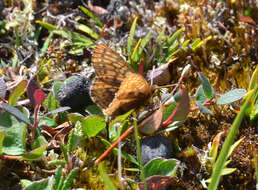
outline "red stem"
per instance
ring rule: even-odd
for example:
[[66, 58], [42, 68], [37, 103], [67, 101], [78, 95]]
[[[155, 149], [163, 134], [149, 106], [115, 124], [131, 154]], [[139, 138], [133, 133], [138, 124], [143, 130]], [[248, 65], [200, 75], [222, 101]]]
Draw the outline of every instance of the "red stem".
[[34, 109], [34, 120], [35, 118], [34, 123], [31, 129], [32, 136], [31, 137], [31, 142], [33, 143], [34, 142], [35, 132], [36, 127], [38, 123], [37, 117], [40, 104], [37, 104]]
[[0, 100], [5, 103], [6, 103], [8, 102], [4, 99], [0, 97]]

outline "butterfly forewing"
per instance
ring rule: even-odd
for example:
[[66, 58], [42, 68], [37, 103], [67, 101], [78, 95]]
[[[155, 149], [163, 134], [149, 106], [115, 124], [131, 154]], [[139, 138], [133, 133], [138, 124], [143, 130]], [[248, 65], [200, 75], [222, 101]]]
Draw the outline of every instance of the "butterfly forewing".
[[112, 75], [119, 78], [125, 78], [125, 77], [128, 73], [132, 73], [133, 71], [127, 63], [123, 60], [121, 56], [111, 49], [106, 46], [102, 44], [98, 44], [94, 51], [94, 53], [92, 59], [94, 70], [95, 68], [96, 73], [98, 76], [107, 75]]

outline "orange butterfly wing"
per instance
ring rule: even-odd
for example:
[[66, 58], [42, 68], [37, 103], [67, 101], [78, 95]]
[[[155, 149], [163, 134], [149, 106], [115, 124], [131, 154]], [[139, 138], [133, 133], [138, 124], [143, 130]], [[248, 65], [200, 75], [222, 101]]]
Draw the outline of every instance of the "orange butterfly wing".
[[143, 99], [147, 98], [151, 92], [150, 87], [146, 80], [140, 75], [135, 73], [127, 63], [114, 51], [103, 44], [99, 44], [95, 49], [93, 54], [92, 59], [93, 66], [96, 72], [97, 76], [92, 85], [90, 92], [93, 101], [103, 108], [105, 113], [110, 116], [118, 115], [127, 111], [137, 106], [137, 104], [141, 103]]

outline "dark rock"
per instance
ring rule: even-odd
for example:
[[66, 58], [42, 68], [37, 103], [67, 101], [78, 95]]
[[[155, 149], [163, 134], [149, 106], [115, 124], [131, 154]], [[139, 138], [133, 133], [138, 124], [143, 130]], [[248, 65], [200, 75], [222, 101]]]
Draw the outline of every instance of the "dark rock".
[[70, 78], [65, 81], [63, 86], [60, 87], [57, 94], [58, 100], [61, 106], [67, 106], [71, 107], [71, 111], [74, 112], [83, 112], [86, 106], [92, 104], [92, 101], [90, 97], [89, 92], [91, 84], [91, 82], [89, 78], [79, 76], [75, 76], [75, 77]]
[[168, 159], [172, 157], [173, 153], [173, 150], [171, 142], [165, 137], [163, 136], [150, 136], [152, 137], [147, 137], [142, 140], [141, 143], [141, 152], [142, 156], [143, 164], [145, 164], [151, 160], [159, 157]]

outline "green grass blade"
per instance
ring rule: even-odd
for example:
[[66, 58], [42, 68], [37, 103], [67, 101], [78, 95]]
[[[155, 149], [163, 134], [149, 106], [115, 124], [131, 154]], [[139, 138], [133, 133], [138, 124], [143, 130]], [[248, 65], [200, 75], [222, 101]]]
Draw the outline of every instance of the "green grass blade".
[[181, 34], [185, 29], [184, 27], [178, 30], [170, 37], [165, 45], [167, 47], [171, 47], [169, 46], [173, 45], [174, 42], [178, 39]]
[[127, 54], [129, 58], [130, 63], [131, 61], [131, 57], [132, 49], [133, 39], [135, 31], [137, 21], [138, 17], [136, 17], [132, 24], [129, 35], [127, 45]]
[[112, 182], [109, 177], [104, 170], [103, 165], [103, 163], [100, 163], [98, 167], [98, 169], [100, 173], [100, 175], [101, 175], [104, 182], [105, 186], [108, 190], [116, 190], [116, 188]]
[[56, 26], [53, 25], [39, 20], [36, 20], [35, 22], [45, 28], [50, 31], [56, 30], [57, 29]]
[[[147, 190], [147, 184], [146, 182], [144, 170], [142, 158], [141, 151], [139, 136], [137, 123], [136, 119], [135, 119], [134, 120], [134, 132], [136, 143], [136, 148], [138, 160], [139, 161], [140, 171], [141, 172], [140, 177], [141, 181], [143, 181], [144, 185], [144, 190]], [[133, 114], [134, 118], [135, 118], [136, 118], [136, 114], [134, 112]]]
[[100, 38], [99, 34], [94, 31], [89, 27], [83, 24], [79, 24], [77, 27], [77, 29], [83, 32], [84, 32], [93, 38], [93, 39], [98, 40]]
[[53, 36], [53, 32], [51, 31], [48, 37], [47, 38], [47, 39], [44, 43], [41, 50], [40, 57], [44, 56], [45, 54], [46, 51], [47, 53], [47, 50], [51, 42], [51, 40]]
[[248, 108], [251, 98], [255, 95], [253, 94], [257, 93], [258, 88], [256, 86], [256, 89], [251, 92], [245, 101], [239, 112], [232, 125], [229, 133], [224, 143], [221, 151], [213, 169], [212, 175], [211, 178], [211, 182], [208, 187], [208, 190], [216, 190], [219, 183], [220, 177], [229, 152], [235, 136], [237, 132], [243, 118], [244, 117], [246, 108]]
[[96, 18], [94, 14], [84, 7], [83, 6], [79, 6], [77, 7], [83, 11], [83, 13], [84, 13], [88, 16], [98, 24], [98, 26], [103, 27], [104, 25], [97, 17]]
[[136, 56], [134, 56], [133, 62], [137, 62], [139, 61], [143, 50], [149, 41], [151, 33], [151, 31], [149, 31], [147, 35], [142, 39], [136, 53]]
[[66, 190], [70, 187], [72, 183], [74, 178], [75, 178], [79, 171], [79, 169], [78, 168], [74, 168], [68, 175], [63, 184], [62, 189], [62, 190]]
[[57, 169], [54, 175], [54, 180], [55, 178], [54, 183], [54, 189], [57, 190], [60, 183], [61, 183], [62, 171], [62, 167], [61, 167], [57, 168]]

